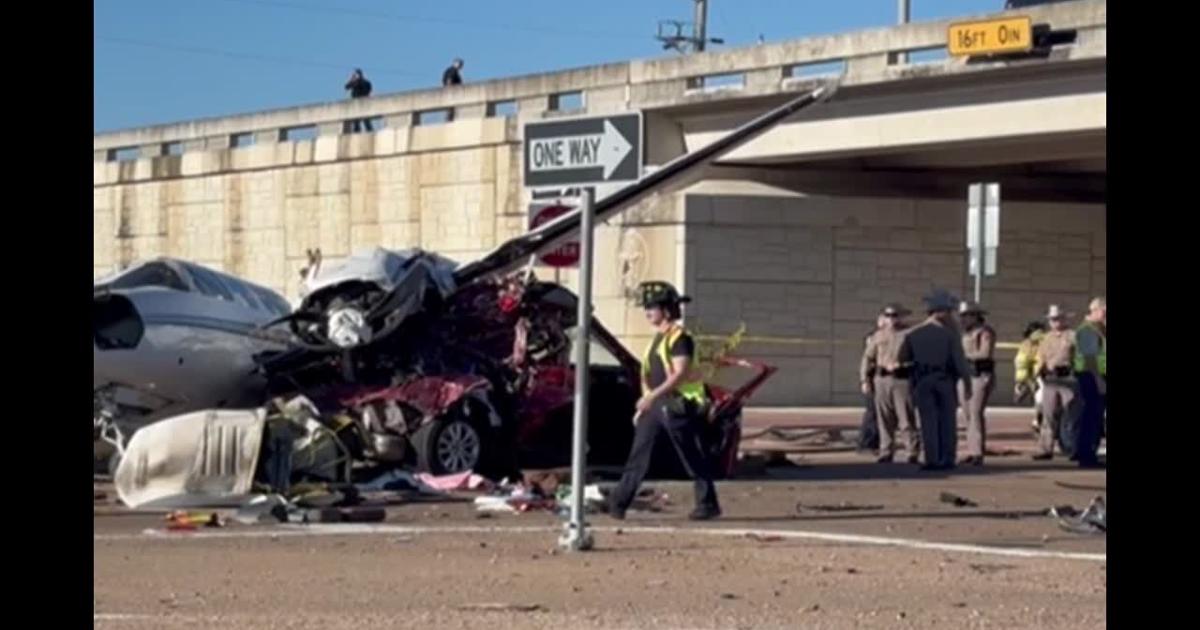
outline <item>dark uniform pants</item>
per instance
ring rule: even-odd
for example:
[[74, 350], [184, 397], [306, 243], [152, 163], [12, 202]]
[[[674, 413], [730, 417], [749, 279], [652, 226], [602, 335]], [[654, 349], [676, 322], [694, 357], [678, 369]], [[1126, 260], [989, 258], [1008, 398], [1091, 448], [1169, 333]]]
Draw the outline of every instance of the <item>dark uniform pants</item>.
[[948, 467], [954, 466], [956, 460], [957, 438], [957, 413], [958, 403], [955, 382], [945, 375], [939, 374], [933, 374], [918, 378], [914, 385], [915, 401], [920, 420], [925, 456], [925, 464], [929, 466]]
[[1088, 464], [1097, 462], [1097, 453], [1102, 426], [1106, 403], [1105, 396], [1100, 393], [1096, 377], [1090, 373], [1081, 373], [1077, 378], [1079, 392], [1082, 403], [1076, 426], [1075, 457], [1082, 464]]
[[861, 423], [858, 447], [864, 450], [878, 450], [880, 441], [877, 420], [876, 405], [874, 393], [864, 395], [865, 408]]
[[[659, 401], [654, 407], [642, 415], [637, 424], [632, 448], [621, 479], [611, 498], [614, 506], [623, 510], [629, 507], [648, 471], [655, 442], [660, 432], [665, 432], [673, 445], [688, 473], [694, 479], [695, 505], [716, 508], [718, 503], [709, 462], [700, 445], [697, 424], [704, 421], [696, 414], [673, 413], [667, 410], [668, 401]], [[670, 406], [680, 405], [677, 399]]]

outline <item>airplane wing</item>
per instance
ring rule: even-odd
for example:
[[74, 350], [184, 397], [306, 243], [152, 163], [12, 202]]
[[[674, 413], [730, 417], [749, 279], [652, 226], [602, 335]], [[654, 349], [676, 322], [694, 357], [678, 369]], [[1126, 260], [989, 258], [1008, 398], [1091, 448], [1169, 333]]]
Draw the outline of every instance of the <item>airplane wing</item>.
[[[692, 183], [691, 178], [697, 176], [701, 167], [772, 128], [786, 118], [812, 105], [829, 99], [836, 90], [836, 83], [831, 83], [805, 93], [743, 125], [722, 138], [696, 151], [678, 157], [654, 172], [594, 203], [594, 220], [599, 222], [616, 212], [632, 205], [653, 194], [676, 190]], [[455, 273], [455, 280], [460, 287], [487, 275], [505, 273], [518, 267], [533, 255], [552, 249], [577, 234], [580, 228], [581, 214], [578, 209], [520, 236], [511, 239], [483, 258], [460, 267]]]

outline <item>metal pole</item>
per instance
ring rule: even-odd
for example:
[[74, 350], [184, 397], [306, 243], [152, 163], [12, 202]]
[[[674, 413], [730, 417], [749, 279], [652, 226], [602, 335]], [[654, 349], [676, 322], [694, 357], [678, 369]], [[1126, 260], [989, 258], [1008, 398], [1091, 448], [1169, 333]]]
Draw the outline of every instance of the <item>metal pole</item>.
[[[902, 25], [910, 23], [911, 11], [911, 5], [910, 0], [898, 0], [898, 24]], [[901, 52], [896, 54], [897, 64], [907, 64], [908, 60], [908, 52]]]
[[694, 17], [694, 43], [696, 52], [704, 52], [707, 39], [706, 34], [707, 0], [695, 0]]
[[572, 456], [570, 520], [560, 540], [560, 546], [572, 551], [592, 549], [593, 539], [584, 520], [584, 477], [586, 473], [586, 448], [589, 395], [590, 335], [592, 312], [593, 235], [593, 190], [582, 190], [578, 303], [574, 360], [575, 370], [574, 411]]
[[986, 224], [988, 200], [988, 187], [987, 183], [980, 183], [980, 187], [978, 210], [978, 228], [976, 232], [976, 241], [974, 245], [977, 253], [977, 258], [974, 291], [974, 301], [981, 304], [981, 292], [982, 278], [985, 274], [986, 254]]

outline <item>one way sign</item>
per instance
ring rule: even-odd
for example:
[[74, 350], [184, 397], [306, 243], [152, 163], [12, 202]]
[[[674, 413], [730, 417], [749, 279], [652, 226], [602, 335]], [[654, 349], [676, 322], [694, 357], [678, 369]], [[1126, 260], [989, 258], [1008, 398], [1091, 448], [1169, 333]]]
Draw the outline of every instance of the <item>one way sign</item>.
[[524, 130], [524, 183], [525, 187], [572, 186], [638, 180], [642, 169], [642, 116], [638, 113], [577, 119], [531, 122], [526, 124]]

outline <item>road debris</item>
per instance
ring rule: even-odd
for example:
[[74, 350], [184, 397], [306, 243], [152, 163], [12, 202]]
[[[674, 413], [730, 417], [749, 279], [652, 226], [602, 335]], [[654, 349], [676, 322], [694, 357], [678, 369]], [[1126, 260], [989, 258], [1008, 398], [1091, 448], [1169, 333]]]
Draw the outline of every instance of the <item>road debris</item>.
[[819, 512], [838, 512], [861, 511], [872, 511], [885, 509], [883, 505], [875, 504], [856, 504], [845, 501], [839, 504], [805, 504], [798, 502], [795, 507], [796, 513], [803, 513], [805, 510]]
[[166, 528], [171, 531], [179, 531], [194, 530], [202, 527], [209, 528], [225, 527], [226, 521], [214, 512], [189, 512], [181, 510], [176, 510], [167, 514], [164, 519], [167, 523]]
[[745, 534], [745, 538], [759, 542], [779, 542], [784, 540], [784, 536], [774, 535], [765, 535], [752, 532]]
[[463, 490], [482, 491], [486, 492], [493, 488], [495, 484], [486, 478], [469, 470], [459, 473], [439, 476], [435, 476], [428, 473], [418, 473], [415, 478], [426, 487], [445, 492]]
[[462, 611], [508, 612], [537, 612], [546, 611], [545, 607], [539, 604], [507, 603], [500, 603], [475, 603], [459, 605], [456, 609]]
[[953, 505], [955, 507], [978, 507], [978, 504], [971, 500], [955, 494], [947, 492], [941, 492], [939, 498], [940, 502]]
[[1097, 535], [1106, 533], [1106, 504], [1103, 497], [1096, 496], [1081, 514], [1070, 505], [1050, 507], [1047, 511], [1048, 515], [1055, 518], [1060, 528], [1067, 532]]

